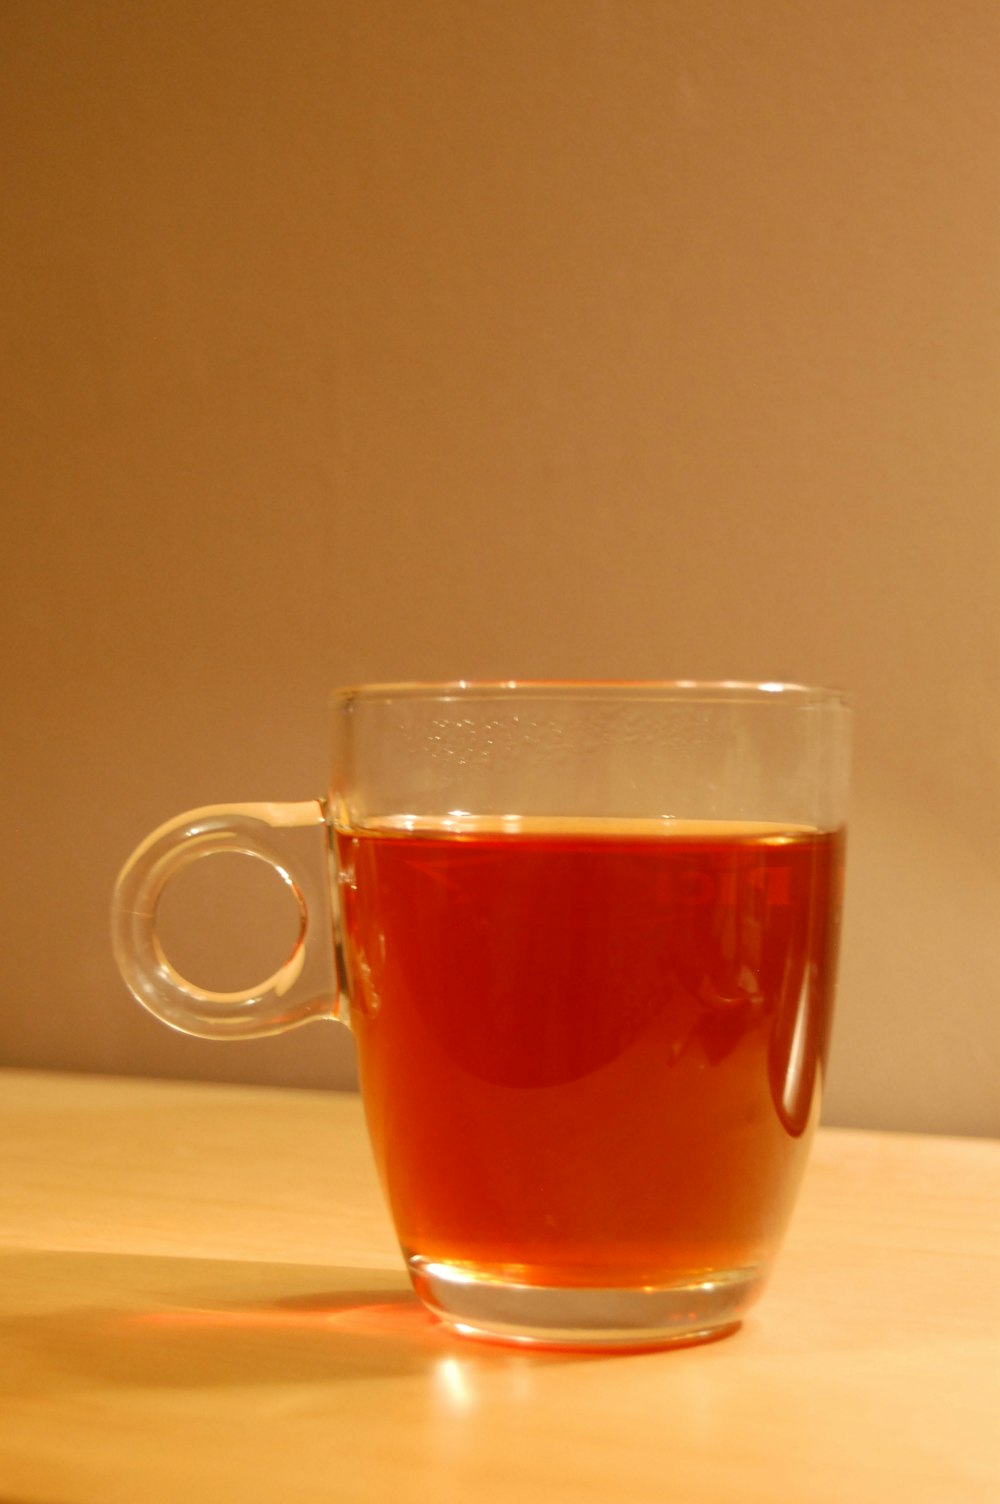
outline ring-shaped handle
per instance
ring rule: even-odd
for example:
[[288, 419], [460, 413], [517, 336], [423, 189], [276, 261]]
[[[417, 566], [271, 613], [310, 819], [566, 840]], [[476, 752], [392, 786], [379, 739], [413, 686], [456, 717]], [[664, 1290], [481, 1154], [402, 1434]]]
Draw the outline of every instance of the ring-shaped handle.
[[[299, 803], [252, 803], [209, 806], [182, 814], [154, 831], [134, 852], [116, 880], [112, 911], [112, 936], [115, 955], [122, 975], [136, 999], [159, 1019], [178, 1030], [205, 1038], [251, 1038], [276, 1033], [313, 1019], [338, 1016], [337, 991], [333, 976], [332, 947], [313, 933], [313, 924], [323, 910], [310, 876], [299, 861], [280, 851], [281, 830], [325, 825], [325, 807], [320, 800]], [[291, 890], [300, 911], [299, 933], [289, 956], [273, 974], [249, 989], [220, 993], [201, 987], [182, 976], [166, 957], [157, 929], [157, 908], [168, 883], [189, 864], [219, 853], [243, 854], [265, 861]]]

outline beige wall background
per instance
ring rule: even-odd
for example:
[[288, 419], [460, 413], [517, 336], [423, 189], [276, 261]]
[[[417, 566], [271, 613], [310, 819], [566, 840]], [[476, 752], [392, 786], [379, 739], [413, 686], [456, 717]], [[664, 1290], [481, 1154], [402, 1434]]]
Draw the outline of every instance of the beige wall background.
[[[22, 1066], [327, 1085], [353, 1080], [350, 1037], [329, 1024], [253, 1045], [212, 1045], [171, 1034], [132, 1005], [113, 969], [107, 937], [107, 899], [116, 868], [145, 831], [179, 809], [227, 798], [305, 798], [324, 786], [328, 688], [357, 679], [474, 676], [783, 677], [848, 685], [858, 697], [856, 783], [840, 1008], [827, 1121], [967, 1133], [1000, 1132], [1000, 437], [1000, 5], [973, 0], [353, 0], [214, 3], [6, 0], [0, 11], [3, 189], [4, 791], [7, 799], [0, 1060]], [[230, 891], [200, 871], [171, 901], [181, 961], [233, 972], [279, 950], [290, 918], [257, 872]]]

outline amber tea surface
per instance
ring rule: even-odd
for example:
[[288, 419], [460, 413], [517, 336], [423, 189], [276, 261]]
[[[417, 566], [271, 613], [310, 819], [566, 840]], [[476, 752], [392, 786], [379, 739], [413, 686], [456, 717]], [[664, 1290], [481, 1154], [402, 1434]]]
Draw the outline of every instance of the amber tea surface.
[[485, 1277], [551, 1286], [637, 1286], [672, 1283], [717, 1268], [753, 1270], [770, 1262], [790, 1213], [816, 1118], [829, 1037], [843, 862], [844, 833], [774, 825], [659, 820], [395, 819], [334, 834], [351, 1009], [373, 1150], [404, 1250]]

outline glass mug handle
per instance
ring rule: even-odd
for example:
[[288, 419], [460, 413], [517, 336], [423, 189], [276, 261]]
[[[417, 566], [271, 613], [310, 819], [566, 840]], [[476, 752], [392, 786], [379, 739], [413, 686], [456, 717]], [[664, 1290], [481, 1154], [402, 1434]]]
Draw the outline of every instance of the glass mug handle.
[[[321, 943], [311, 930], [323, 911], [315, 886], [299, 861], [280, 853], [281, 832], [296, 828], [325, 826], [326, 814], [322, 800], [293, 803], [249, 803], [214, 805], [187, 812], [159, 827], [137, 847], [116, 880], [112, 910], [112, 936], [116, 961], [133, 995], [149, 1011], [172, 1028], [201, 1037], [221, 1039], [261, 1037], [319, 1018], [341, 1017], [333, 974], [331, 945]], [[299, 933], [289, 958], [268, 978], [246, 990], [224, 993], [203, 989], [180, 975], [165, 956], [156, 925], [159, 900], [171, 879], [193, 862], [218, 853], [238, 853], [265, 860], [291, 889], [300, 913]]]

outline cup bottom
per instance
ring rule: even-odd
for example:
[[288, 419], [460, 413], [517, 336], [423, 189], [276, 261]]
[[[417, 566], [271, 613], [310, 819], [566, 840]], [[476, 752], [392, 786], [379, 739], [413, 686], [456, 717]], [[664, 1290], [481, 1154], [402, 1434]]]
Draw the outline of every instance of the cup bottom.
[[734, 1332], [762, 1292], [768, 1271], [759, 1265], [695, 1275], [687, 1282], [629, 1287], [579, 1287], [513, 1283], [470, 1271], [466, 1267], [409, 1256], [406, 1261], [416, 1294], [435, 1316], [464, 1336], [521, 1345], [569, 1349], [649, 1349], [711, 1341]]

